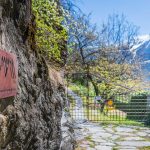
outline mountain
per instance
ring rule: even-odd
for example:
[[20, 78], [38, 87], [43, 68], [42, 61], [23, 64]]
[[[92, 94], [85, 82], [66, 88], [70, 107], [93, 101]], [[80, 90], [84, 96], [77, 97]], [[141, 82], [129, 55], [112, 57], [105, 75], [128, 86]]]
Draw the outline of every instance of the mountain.
[[146, 36], [141, 36], [140, 35], [138, 44], [133, 47], [133, 49], [136, 49], [136, 54], [137, 56], [141, 56], [142, 57], [144, 61], [149, 61], [150, 59], [150, 36], [148, 35], [144, 35]]
[[147, 79], [147, 76], [150, 80], [150, 35], [146, 35], [138, 37], [139, 41], [134, 47], [133, 45], [132, 51], [134, 55], [135, 56], [141, 58], [142, 68]]

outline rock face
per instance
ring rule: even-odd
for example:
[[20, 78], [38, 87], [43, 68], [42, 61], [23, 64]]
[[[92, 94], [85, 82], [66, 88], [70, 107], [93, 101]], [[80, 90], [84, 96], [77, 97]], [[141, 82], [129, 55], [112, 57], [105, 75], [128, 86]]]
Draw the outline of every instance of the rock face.
[[62, 126], [62, 139], [61, 146], [60, 150], [73, 150], [75, 148], [76, 144], [74, 132], [74, 122], [70, 116], [70, 114], [66, 111], [64, 111], [63, 114], [61, 122]]
[[34, 18], [31, 14], [31, 0], [0, 0], [0, 48], [13, 53], [17, 55], [19, 66], [19, 73], [18, 93], [15, 98], [1, 99], [0, 102], [0, 149], [11, 150], [59, 150], [61, 141], [61, 121], [64, 92], [63, 86], [60, 82], [56, 85], [52, 81], [49, 76], [49, 70], [47, 65], [44, 59], [38, 55], [35, 49], [34, 40]]

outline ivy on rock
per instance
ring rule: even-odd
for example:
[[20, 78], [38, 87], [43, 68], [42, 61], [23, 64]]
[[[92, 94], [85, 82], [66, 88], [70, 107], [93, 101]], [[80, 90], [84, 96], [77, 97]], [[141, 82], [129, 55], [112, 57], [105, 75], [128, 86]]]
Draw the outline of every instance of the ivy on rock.
[[38, 0], [33, 0], [32, 5], [32, 7], [34, 14], [36, 18], [36, 23], [37, 29], [35, 39], [36, 37], [36, 42], [39, 52], [41, 53], [49, 60], [61, 61], [61, 52], [63, 48], [63, 42], [67, 40], [67, 34], [66, 30], [63, 26], [63, 22], [64, 18], [61, 12], [63, 12], [62, 11], [58, 3], [51, 0], [44, 0], [36, 1]]

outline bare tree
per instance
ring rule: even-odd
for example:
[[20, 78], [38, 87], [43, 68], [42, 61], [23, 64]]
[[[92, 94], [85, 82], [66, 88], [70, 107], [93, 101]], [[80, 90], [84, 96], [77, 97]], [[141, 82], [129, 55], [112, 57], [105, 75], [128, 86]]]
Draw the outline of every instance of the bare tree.
[[[70, 35], [69, 42], [71, 50], [69, 54], [68, 63], [73, 65], [73, 69], [69, 69], [73, 72], [82, 72], [86, 76], [86, 80], [90, 81], [94, 88], [96, 95], [100, 94], [99, 83], [100, 85], [104, 84], [106, 88], [102, 92], [109, 93], [111, 91], [126, 92], [135, 91], [135, 85], [140, 80], [139, 67], [138, 61], [134, 58], [132, 53], [130, 49], [136, 44], [137, 40], [138, 31], [138, 27], [128, 22], [124, 15], [120, 16], [116, 14], [108, 17], [108, 21], [102, 25], [101, 32], [98, 34], [96, 26], [90, 23], [90, 17], [83, 14], [75, 17], [75, 19], [71, 31], [72, 31]], [[131, 83], [133, 80], [134, 85], [128, 86], [127, 81]], [[126, 82], [123, 85], [122, 82]], [[116, 87], [116, 91], [114, 90]]]
[[107, 22], [102, 24], [101, 35], [102, 44], [106, 47], [116, 46], [114, 47], [117, 48], [121, 50], [128, 50], [132, 48], [132, 46], [134, 46], [137, 40], [138, 30], [139, 28], [133, 24], [127, 21], [126, 17], [122, 14], [123, 15], [114, 14], [109, 16]]
[[72, 57], [70, 58], [74, 60], [74, 62], [80, 61], [82, 64], [86, 64], [87, 63], [87, 59], [89, 59], [90, 57], [87, 58], [87, 55], [91, 54], [90, 49], [97, 45], [98, 43], [98, 33], [96, 31], [96, 26], [91, 24], [90, 21], [90, 15], [86, 16], [85, 14], [82, 14], [77, 17], [76, 18], [74, 24], [72, 26], [72, 30], [70, 34], [69, 43], [69, 45], [72, 51], [70, 53]]
[[[97, 90], [97, 96], [98, 94], [98, 90], [96, 85], [92, 77], [89, 72], [89, 67], [95, 60], [95, 53], [96, 55], [95, 47], [99, 45], [99, 34], [97, 31], [96, 25], [92, 25], [90, 21], [90, 15], [88, 15], [88, 16], [80, 12], [80, 14], [74, 18], [74, 21], [71, 27], [69, 40], [68, 42], [69, 44], [69, 49], [71, 49], [71, 51], [69, 51], [69, 54], [67, 68], [69, 65], [69, 73], [72, 72], [82, 72], [83, 77], [87, 80], [91, 81], [95, 89], [96, 92]], [[100, 50], [98, 49], [97, 49], [98, 51]], [[72, 68], [71, 66], [72, 64]]]
[[[98, 74], [105, 75], [101, 73], [99, 73], [104, 71], [108, 73], [105, 77], [107, 81], [112, 81], [109, 79], [115, 79], [124, 81], [125, 79], [126, 81], [129, 79], [135, 80], [139, 80], [140, 78], [140, 70], [139, 72], [140, 64], [138, 63], [138, 59], [134, 57], [133, 53], [131, 52], [131, 48], [138, 42], [137, 37], [139, 28], [131, 23], [129, 23], [124, 15], [112, 14], [114, 15], [109, 16], [107, 22], [103, 23], [100, 36], [100, 51], [99, 59], [95, 60], [99, 63], [99, 69], [100, 67]], [[126, 89], [130, 88], [126, 86]], [[129, 89], [133, 89], [133, 87], [131, 88]]]

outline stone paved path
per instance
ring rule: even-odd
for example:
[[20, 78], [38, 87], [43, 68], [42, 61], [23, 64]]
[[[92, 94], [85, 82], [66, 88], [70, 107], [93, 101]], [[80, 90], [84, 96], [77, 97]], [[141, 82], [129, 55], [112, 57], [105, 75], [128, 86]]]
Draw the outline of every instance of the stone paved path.
[[78, 147], [77, 146], [76, 150], [150, 150], [150, 128], [134, 126], [130, 126], [120, 125], [121, 126], [113, 125], [105, 125], [93, 123], [84, 123], [80, 124], [77, 124], [77, 129], [75, 129], [75, 134], [77, 139]]
[[86, 116], [84, 114], [84, 110], [82, 101], [81, 97], [80, 97], [75, 93], [71, 90], [69, 89], [67, 89], [67, 92], [69, 96], [73, 98], [75, 102], [75, 106], [72, 110], [72, 114], [73, 118], [74, 119], [79, 122], [81, 122], [87, 120]]

